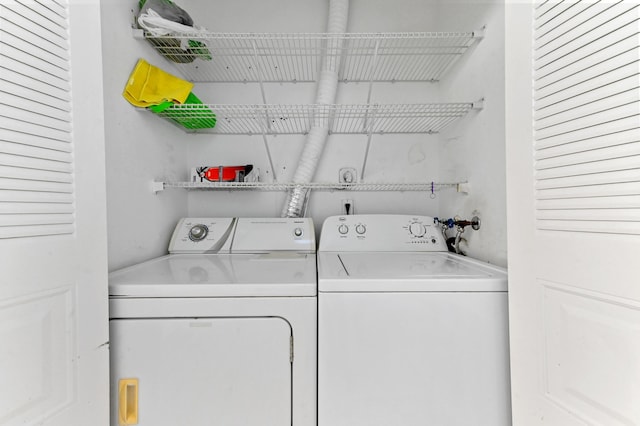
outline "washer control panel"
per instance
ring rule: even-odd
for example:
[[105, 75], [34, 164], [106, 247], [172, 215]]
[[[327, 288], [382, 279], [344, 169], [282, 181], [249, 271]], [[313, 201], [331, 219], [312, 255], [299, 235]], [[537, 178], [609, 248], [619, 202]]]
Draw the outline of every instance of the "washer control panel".
[[374, 214], [370, 215], [357, 215], [333, 216], [326, 219], [321, 229], [319, 251], [411, 251], [446, 252], [447, 248], [440, 228], [434, 221], [432, 217], [426, 216]]

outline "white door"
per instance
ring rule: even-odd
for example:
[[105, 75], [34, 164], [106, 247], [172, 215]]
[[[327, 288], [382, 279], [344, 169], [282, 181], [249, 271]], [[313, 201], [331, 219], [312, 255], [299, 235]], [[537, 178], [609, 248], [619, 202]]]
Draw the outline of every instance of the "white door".
[[510, 321], [513, 419], [515, 425], [640, 425], [640, 92], [639, 3], [635, 1], [513, 1], [506, 1], [506, 119]]
[[0, 0], [0, 425], [108, 426], [108, 330], [103, 109], [99, 0]]

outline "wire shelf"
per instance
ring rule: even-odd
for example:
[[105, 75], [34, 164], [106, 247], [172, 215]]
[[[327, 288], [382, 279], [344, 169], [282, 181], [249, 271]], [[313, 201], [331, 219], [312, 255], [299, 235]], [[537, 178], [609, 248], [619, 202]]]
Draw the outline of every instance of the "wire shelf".
[[252, 190], [275, 191], [287, 191], [291, 189], [298, 188], [328, 191], [421, 191], [433, 193], [445, 189], [455, 189], [459, 192], [465, 192], [461, 188], [466, 183], [437, 183], [433, 182], [415, 183], [286, 183], [272, 182], [274, 183], [254, 182], [155, 182], [154, 187], [156, 192], [168, 188], [181, 188], [195, 190]]
[[196, 119], [205, 111], [210, 115], [212, 110], [216, 117], [215, 128], [198, 130], [198, 132], [222, 134], [272, 135], [281, 134], [307, 134], [313, 126], [325, 128], [332, 134], [368, 134], [437, 133], [456, 120], [464, 116], [472, 109], [482, 108], [481, 103], [447, 103], [445, 104], [390, 104], [382, 105], [350, 104], [316, 105], [282, 105], [264, 104], [248, 105], [216, 104], [204, 105], [177, 104], [156, 115], [171, 119], [178, 113], [185, 119]]
[[281, 33], [196, 33], [177, 36], [172, 35], [159, 37], [140, 32], [159, 53], [175, 64], [185, 78], [197, 82], [316, 82], [323, 61], [340, 61], [339, 82], [436, 82], [468, 48], [484, 35], [482, 31], [466, 32], [353, 33], [334, 34], [324, 33], [295, 34]]

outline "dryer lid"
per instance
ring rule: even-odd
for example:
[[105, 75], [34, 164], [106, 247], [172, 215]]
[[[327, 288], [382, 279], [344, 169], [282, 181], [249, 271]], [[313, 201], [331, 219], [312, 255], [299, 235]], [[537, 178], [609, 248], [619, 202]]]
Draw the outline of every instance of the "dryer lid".
[[145, 262], [111, 273], [109, 277], [110, 297], [261, 297], [316, 296], [316, 259], [315, 254], [287, 252], [274, 252], [259, 254], [205, 255], [183, 254], [168, 255]]
[[507, 291], [507, 277], [504, 269], [451, 253], [383, 252], [334, 252], [332, 253], [318, 253], [319, 292], [406, 292]]

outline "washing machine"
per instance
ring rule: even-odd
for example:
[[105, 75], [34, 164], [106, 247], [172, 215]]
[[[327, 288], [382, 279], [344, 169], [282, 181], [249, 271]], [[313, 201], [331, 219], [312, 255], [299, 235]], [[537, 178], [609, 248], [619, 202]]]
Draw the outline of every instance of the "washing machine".
[[392, 426], [501, 426], [510, 424], [510, 397], [508, 344], [507, 277], [504, 269], [448, 252], [442, 233], [431, 217], [396, 215], [352, 215], [330, 217], [323, 223], [318, 252], [319, 327], [318, 344], [318, 425], [323, 426]]
[[170, 254], [109, 274], [112, 425], [169, 426], [181, 425], [198, 426], [224, 425], [229, 426], [316, 426], [317, 382], [317, 284], [314, 228], [311, 219], [185, 218], [177, 224], [170, 243]]

